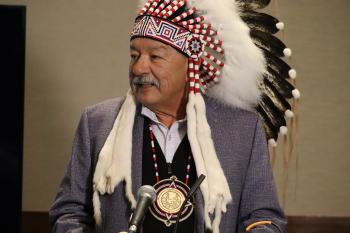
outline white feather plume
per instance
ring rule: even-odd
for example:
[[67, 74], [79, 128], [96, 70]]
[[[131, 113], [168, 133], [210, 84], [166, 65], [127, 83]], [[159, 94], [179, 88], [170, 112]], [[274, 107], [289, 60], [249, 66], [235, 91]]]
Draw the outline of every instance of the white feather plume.
[[259, 99], [261, 92], [258, 87], [258, 82], [262, 79], [266, 63], [265, 59], [261, 51], [256, 47], [251, 38], [249, 32], [249, 27], [244, 23], [240, 17], [240, 12], [237, 4], [232, 0], [203, 0], [199, 1], [193, 0], [189, 0], [188, 4], [203, 12], [204, 17], [218, 30], [218, 37], [223, 41], [223, 45], [225, 52], [225, 65], [222, 71], [222, 76], [221, 81], [207, 90], [206, 94], [224, 103], [232, 106], [250, 110], [255, 106]]

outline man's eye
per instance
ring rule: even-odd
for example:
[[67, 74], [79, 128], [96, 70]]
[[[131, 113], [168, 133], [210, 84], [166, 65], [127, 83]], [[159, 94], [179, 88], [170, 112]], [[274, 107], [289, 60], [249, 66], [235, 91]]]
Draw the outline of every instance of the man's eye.
[[133, 61], [137, 59], [138, 56], [135, 54], [131, 54], [130, 57], [132, 61], [133, 59]]
[[151, 55], [151, 59], [153, 60], [157, 60], [162, 58], [161, 57], [156, 55]]

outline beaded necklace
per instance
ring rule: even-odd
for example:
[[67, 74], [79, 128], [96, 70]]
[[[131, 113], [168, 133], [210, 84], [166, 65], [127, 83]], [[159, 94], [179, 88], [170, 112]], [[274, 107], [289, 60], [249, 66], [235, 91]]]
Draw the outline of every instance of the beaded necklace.
[[[190, 175], [191, 167], [190, 165], [192, 157], [189, 153], [188, 159], [188, 163], [186, 167], [186, 171], [185, 182], [182, 182], [174, 175], [167, 179], [160, 180], [158, 168], [157, 157], [154, 139], [155, 137], [153, 133], [152, 125], [149, 122], [148, 126], [150, 135], [151, 146], [152, 150], [152, 157], [154, 164], [156, 184], [154, 185], [157, 195], [156, 201], [151, 205], [150, 210], [151, 214], [157, 219], [161, 221], [169, 228], [175, 222], [180, 209], [190, 189], [189, 190], [188, 184]], [[181, 215], [180, 222], [186, 220], [190, 216], [193, 211], [193, 199], [191, 198], [186, 204], [184, 209]]]
[[[155, 144], [154, 140], [155, 136], [154, 137], [153, 129], [151, 124], [148, 125], [150, 135], [152, 152], [152, 156], [154, 164], [156, 181], [157, 184], [160, 180], [159, 176], [157, 158]], [[191, 167], [190, 165], [192, 157], [189, 153], [186, 169], [185, 184], [188, 185], [188, 183], [190, 175]]]

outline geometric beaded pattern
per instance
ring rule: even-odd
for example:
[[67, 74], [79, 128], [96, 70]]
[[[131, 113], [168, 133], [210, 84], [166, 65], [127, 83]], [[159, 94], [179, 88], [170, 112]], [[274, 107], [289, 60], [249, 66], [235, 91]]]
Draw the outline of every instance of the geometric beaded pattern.
[[186, 53], [186, 41], [187, 37], [191, 34], [188, 30], [183, 27], [176, 25], [176, 24], [160, 18], [147, 15], [141, 16], [136, 19], [135, 24], [133, 30], [131, 34], [131, 39], [138, 37], [146, 37], [155, 39], [167, 44], [184, 53]]

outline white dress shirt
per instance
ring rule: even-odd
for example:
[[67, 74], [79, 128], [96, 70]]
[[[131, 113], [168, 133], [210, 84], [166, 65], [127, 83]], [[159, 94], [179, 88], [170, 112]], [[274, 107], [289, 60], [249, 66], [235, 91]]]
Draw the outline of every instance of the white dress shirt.
[[175, 153], [181, 142], [186, 134], [187, 130], [186, 118], [174, 122], [169, 128], [159, 121], [155, 113], [146, 107], [142, 106], [141, 114], [151, 120], [151, 124], [154, 135], [158, 142], [165, 157], [167, 163], [172, 163], [173, 158]]

